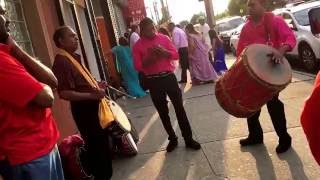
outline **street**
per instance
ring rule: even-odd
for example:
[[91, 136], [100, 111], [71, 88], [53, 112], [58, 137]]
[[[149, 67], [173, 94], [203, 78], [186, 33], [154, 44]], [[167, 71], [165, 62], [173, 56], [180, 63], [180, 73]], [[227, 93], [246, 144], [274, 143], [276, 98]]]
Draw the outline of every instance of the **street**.
[[[263, 107], [260, 119], [261, 124], [264, 131], [264, 144], [249, 147], [241, 148], [239, 140], [247, 136], [247, 124], [245, 119], [238, 119], [226, 113], [219, 105], [216, 100], [214, 93], [214, 84], [201, 85], [193, 87], [189, 83], [180, 87], [184, 93], [184, 103], [193, 131], [195, 139], [201, 143], [202, 148], [198, 151], [193, 151], [185, 149], [172, 105], [170, 107], [170, 116], [179, 138], [179, 147], [171, 153], [166, 153], [165, 148], [168, 142], [167, 136], [149, 96], [141, 99], [121, 99], [119, 102], [135, 125], [140, 135], [140, 141], [138, 145], [139, 153], [136, 157], [122, 158], [116, 158], [114, 161], [114, 180], [124, 180], [128, 179], [141, 180], [151, 180], [155, 179], [164, 180], [203, 180], [226, 179], [263, 179], [267, 180], [278, 179], [282, 180], [289, 179], [303, 180], [304, 179], [320, 179], [320, 169], [313, 158], [300, 123], [300, 114], [305, 98], [307, 98], [311, 91], [314, 83], [315, 75], [297, 71], [294, 70], [293, 75], [292, 83], [279, 95], [285, 106], [288, 130], [293, 139], [292, 148], [288, 151], [280, 155], [276, 154], [275, 149], [278, 143], [278, 138], [273, 128], [272, 123], [265, 107]], [[227, 62], [229, 67], [234, 61], [234, 57], [228, 55]]]

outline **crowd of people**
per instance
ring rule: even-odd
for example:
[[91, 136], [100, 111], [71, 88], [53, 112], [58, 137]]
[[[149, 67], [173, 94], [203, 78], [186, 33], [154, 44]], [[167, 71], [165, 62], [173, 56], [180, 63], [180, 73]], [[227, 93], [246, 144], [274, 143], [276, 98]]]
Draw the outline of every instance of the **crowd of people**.
[[[101, 100], [106, 97], [105, 84], [96, 82], [94, 78], [81, 62], [81, 56], [76, 53], [79, 44], [77, 35], [72, 28], [65, 26], [58, 28], [53, 35], [53, 40], [59, 51], [56, 55], [52, 71], [29, 55], [18, 45], [8, 32], [8, 21], [1, 13], [0, 17], [0, 88], [0, 179], [11, 180], [41, 180], [45, 179], [60, 180], [64, 179], [62, 166], [57, 146], [59, 135], [51, 110], [54, 98], [52, 90], [57, 90], [61, 98], [70, 102], [72, 114], [85, 144], [88, 155], [90, 171], [97, 180], [112, 179], [112, 155], [107, 138], [110, 134], [101, 126], [99, 118], [99, 111]], [[214, 82], [227, 71], [222, 41], [215, 30], [209, 28], [202, 18], [197, 26], [189, 23], [184, 29], [172, 23], [158, 29], [150, 18], [144, 18], [139, 25], [131, 26], [131, 31], [119, 39], [119, 45], [114, 47], [111, 51], [115, 56], [123, 82], [124, 87], [130, 95], [137, 97], [144, 97], [149, 91], [153, 104], [158, 112], [164, 128], [168, 135], [169, 144], [166, 148], [167, 152], [173, 151], [178, 146], [178, 139], [170, 121], [167, 95], [173, 105], [186, 147], [196, 151], [202, 147], [193, 137], [192, 130], [183, 103], [182, 94], [178, 83], [188, 83], [187, 70], [191, 71], [191, 84], [196, 85]], [[238, 54], [248, 45], [257, 43], [270, 44], [279, 50], [279, 54], [273, 54], [271, 58], [275, 63], [280, 63], [285, 53], [293, 49], [296, 42], [294, 34], [283, 20], [266, 11], [265, 6], [266, 0], [248, 0], [248, 8], [250, 16], [240, 35]], [[291, 147], [291, 137], [287, 132], [284, 106], [276, 94], [272, 100], [267, 103], [268, 110], [279, 138], [279, 144], [276, 149], [277, 154], [285, 152]], [[248, 119], [249, 138], [240, 140], [240, 145], [245, 146], [263, 143], [263, 132], [259, 122], [260, 111]], [[317, 111], [307, 103], [304, 110], [304, 122], [308, 122]], [[174, 73], [176, 67], [174, 63], [179, 60], [182, 73], [179, 82]], [[267, 40], [264, 23], [271, 22], [270, 27], [271, 37]], [[314, 102], [318, 98], [315, 94], [308, 102]], [[312, 110], [311, 116], [308, 110]]]
[[[167, 36], [174, 45], [179, 54], [179, 62], [181, 69], [181, 78], [178, 83], [187, 83], [187, 70], [190, 70], [191, 80], [191, 84], [196, 85], [215, 82], [227, 69], [224, 52], [223, 43], [214, 29], [210, 29], [204, 18], [199, 18], [199, 24], [195, 25], [189, 24], [184, 28], [171, 22], [166, 25], [168, 26], [161, 26], [155, 29], [157, 33]], [[145, 74], [139, 71], [133, 67], [133, 61], [132, 54], [133, 48], [136, 43], [141, 37], [140, 27], [136, 25], [132, 25], [130, 30], [124, 34], [124, 36], [119, 39], [118, 43], [119, 45], [112, 48], [112, 52], [115, 56], [118, 71], [121, 77], [123, 86], [131, 96], [138, 97], [142, 97], [146, 95], [145, 91], [149, 89], [145, 85]], [[138, 79], [136, 78], [136, 74], [138, 74]]]

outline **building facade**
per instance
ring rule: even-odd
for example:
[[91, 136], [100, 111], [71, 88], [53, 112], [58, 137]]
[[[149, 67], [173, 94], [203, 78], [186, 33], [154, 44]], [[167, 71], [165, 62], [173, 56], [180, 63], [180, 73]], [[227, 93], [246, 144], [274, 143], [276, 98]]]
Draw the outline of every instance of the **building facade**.
[[[78, 52], [83, 57], [83, 62], [88, 68], [97, 80], [105, 80], [108, 76], [106, 69], [105, 62], [101, 48], [98, 31], [93, 10], [92, 2], [89, 0], [0, 0], [0, 4], [8, 11], [6, 15], [10, 20], [10, 32], [19, 45], [20, 45], [30, 54], [49, 67], [53, 64], [55, 55], [57, 50], [52, 39], [53, 34], [56, 28], [62, 25], [67, 25], [75, 29], [79, 37], [80, 45]], [[68, 102], [58, 98], [56, 93], [56, 100], [53, 108], [53, 112], [58, 126], [61, 133], [61, 139], [69, 135], [76, 133], [77, 129], [73, 120], [70, 110], [70, 106]]]

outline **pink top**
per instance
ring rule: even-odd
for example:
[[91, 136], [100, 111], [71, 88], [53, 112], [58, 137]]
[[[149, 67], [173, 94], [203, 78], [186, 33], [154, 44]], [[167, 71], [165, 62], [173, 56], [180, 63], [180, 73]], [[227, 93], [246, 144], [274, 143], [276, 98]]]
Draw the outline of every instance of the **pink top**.
[[[168, 71], [173, 72], [175, 68], [174, 64], [171, 62], [180, 58], [176, 49], [169, 38], [167, 36], [160, 34], [156, 34], [156, 35], [153, 39], [149, 39], [141, 37], [135, 45], [134, 44], [133, 51], [133, 56], [135, 69], [139, 72], [142, 72], [146, 74], [144, 75], [151, 75], [158, 74], [162, 72], [166, 72]], [[171, 55], [169, 59], [158, 58], [158, 61], [154, 64], [147, 67], [143, 67], [142, 65], [143, 57], [147, 56], [150, 52], [149, 49], [159, 45], [160, 45], [169, 51]]]
[[177, 49], [182, 48], [188, 47], [188, 39], [186, 33], [181, 29], [177, 27], [175, 27], [172, 34], [172, 40], [174, 44]]
[[[237, 55], [238, 57], [246, 46], [253, 44], [267, 44], [271, 45], [276, 49], [280, 48], [283, 44], [289, 45], [292, 50], [296, 44], [296, 39], [294, 34], [285, 21], [280, 16], [276, 16], [271, 13], [266, 13], [258, 24], [254, 24], [251, 19], [251, 17], [249, 17], [241, 32], [239, 41], [237, 49]], [[270, 41], [268, 44], [268, 38], [267, 31], [269, 31], [270, 37]]]

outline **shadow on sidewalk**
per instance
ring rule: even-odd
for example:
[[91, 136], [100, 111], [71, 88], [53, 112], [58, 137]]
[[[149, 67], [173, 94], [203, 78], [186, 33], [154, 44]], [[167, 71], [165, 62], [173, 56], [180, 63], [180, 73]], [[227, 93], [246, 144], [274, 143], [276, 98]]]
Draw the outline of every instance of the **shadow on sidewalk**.
[[301, 159], [297, 153], [293, 148], [291, 148], [285, 153], [278, 155], [280, 160], [286, 161], [290, 169], [290, 170], [292, 177], [293, 180], [306, 180], [310, 179], [306, 176], [304, 169], [303, 163], [301, 160]]
[[245, 147], [241, 147], [241, 151], [244, 152], [248, 152], [252, 154], [256, 161], [256, 166], [259, 174], [260, 180], [269, 180], [276, 179], [276, 177], [273, 164], [271, 159], [268, 153], [268, 151], [265, 145], [254, 145], [256, 146]]

